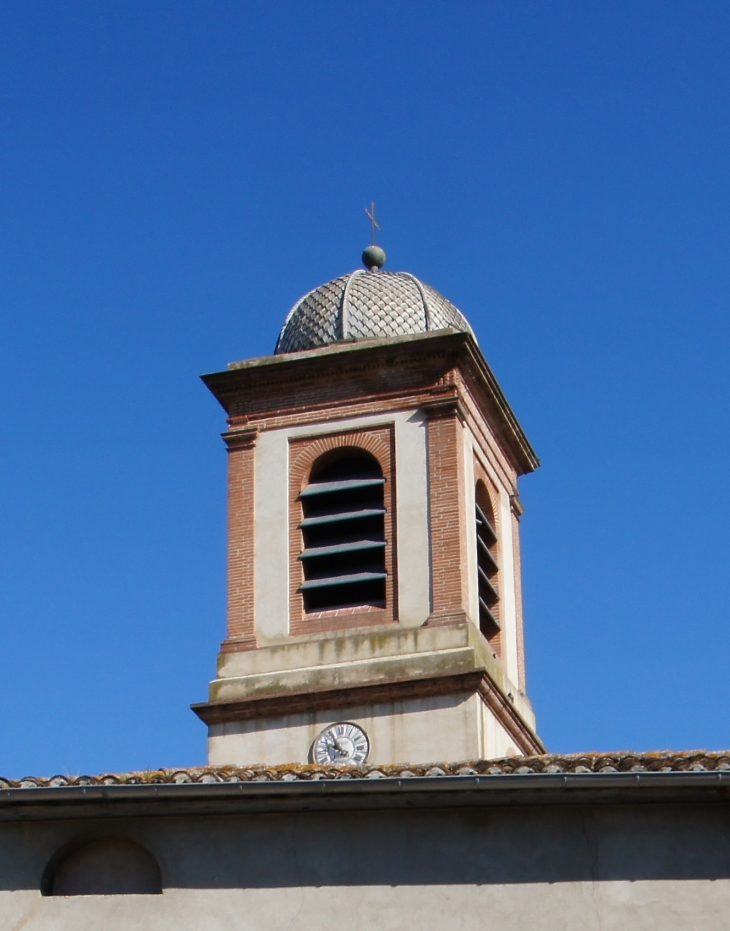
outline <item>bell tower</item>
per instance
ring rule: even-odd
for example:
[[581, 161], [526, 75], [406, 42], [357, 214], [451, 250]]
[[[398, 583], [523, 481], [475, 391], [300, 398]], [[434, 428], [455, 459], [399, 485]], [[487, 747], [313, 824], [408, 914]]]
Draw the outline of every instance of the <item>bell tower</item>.
[[229, 473], [228, 552], [228, 623], [208, 701], [192, 707], [209, 728], [209, 758], [212, 765], [310, 763], [379, 765], [463, 760], [543, 752], [525, 687], [520, 567], [518, 477], [540, 465], [462, 314], [447, 299], [409, 273], [381, 271], [386, 255], [376, 246], [363, 253], [365, 268], [324, 284], [300, 299], [286, 318], [273, 355], [230, 364], [226, 370], [202, 378], [226, 412]]

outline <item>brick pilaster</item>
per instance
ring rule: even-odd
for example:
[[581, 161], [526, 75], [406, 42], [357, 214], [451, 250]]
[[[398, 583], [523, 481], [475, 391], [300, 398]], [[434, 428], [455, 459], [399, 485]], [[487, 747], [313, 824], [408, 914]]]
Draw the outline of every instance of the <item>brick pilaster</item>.
[[237, 429], [222, 435], [228, 449], [228, 592], [227, 637], [222, 646], [223, 651], [232, 651], [256, 648], [254, 618], [254, 465], [255, 445], [258, 433], [258, 429]]
[[462, 431], [464, 416], [459, 400], [455, 395], [431, 401], [424, 405], [428, 423], [429, 501], [431, 544], [432, 606], [429, 625], [462, 621], [466, 618], [467, 591], [467, 570], [464, 473]]

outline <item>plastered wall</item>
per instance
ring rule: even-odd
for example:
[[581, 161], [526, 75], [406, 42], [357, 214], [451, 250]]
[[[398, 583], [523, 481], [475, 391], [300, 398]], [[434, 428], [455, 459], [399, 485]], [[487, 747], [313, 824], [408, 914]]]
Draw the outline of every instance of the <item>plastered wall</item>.
[[443, 760], [490, 758], [518, 755], [513, 741], [493, 715], [488, 712], [478, 695], [463, 696], [458, 694], [299, 714], [269, 719], [265, 718], [211, 726], [209, 734], [209, 761], [211, 765], [254, 765], [264, 760], [301, 763], [309, 760], [312, 744], [324, 728], [336, 722], [351, 721], [366, 731], [370, 744], [368, 764], [387, 765], [395, 763], [425, 763]]
[[[727, 928], [730, 921], [730, 836], [726, 809], [719, 805], [691, 805], [480, 808], [402, 811], [295, 812], [247, 816], [238, 815], [12, 824], [0, 825], [0, 931], [118, 931], [139, 928], [160, 931], [310, 931], [343, 921], [354, 931], [457, 928], [466, 931], [539, 929], [546, 931], [685, 931], [701, 927]], [[89, 835], [121, 834], [142, 843], [158, 858], [165, 891], [158, 896], [40, 897], [37, 884], [50, 856], [80, 832]]]

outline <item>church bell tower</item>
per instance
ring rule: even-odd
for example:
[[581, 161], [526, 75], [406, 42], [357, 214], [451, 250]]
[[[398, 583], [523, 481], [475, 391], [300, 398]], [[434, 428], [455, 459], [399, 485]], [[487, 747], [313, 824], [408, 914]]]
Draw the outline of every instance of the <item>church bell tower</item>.
[[321, 285], [299, 300], [286, 318], [273, 355], [235, 363], [202, 379], [226, 411], [229, 472], [228, 539], [228, 623], [208, 701], [192, 707], [209, 729], [209, 761], [214, 765], [307, 763], [380, 765], [464, 760], [544, 752], [525, 687], [520, 565], [518, 477], [537, 468], [538, 460], [482, 354], [467, 320], [446, 298], [409, 273], [382, 271], [386, 255], [376, 246], [363, 253], [365, 268]]

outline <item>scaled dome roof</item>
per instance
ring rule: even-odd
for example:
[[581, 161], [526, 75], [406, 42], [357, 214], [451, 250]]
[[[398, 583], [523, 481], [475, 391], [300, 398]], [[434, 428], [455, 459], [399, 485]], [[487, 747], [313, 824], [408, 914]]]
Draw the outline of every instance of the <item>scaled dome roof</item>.
[[473, 334], [470, 325], [457, 308], [438, 292], [409, 273], [358, 270], [319, 286], [298, 301], [287, 316], [277, 342], [275, 354], [290, 353], [316, 348], [342, 340], [388, 338], [449, 328]]

